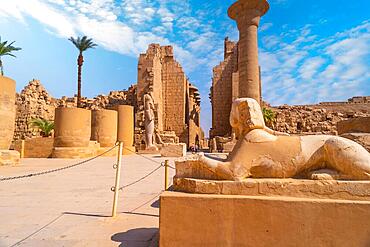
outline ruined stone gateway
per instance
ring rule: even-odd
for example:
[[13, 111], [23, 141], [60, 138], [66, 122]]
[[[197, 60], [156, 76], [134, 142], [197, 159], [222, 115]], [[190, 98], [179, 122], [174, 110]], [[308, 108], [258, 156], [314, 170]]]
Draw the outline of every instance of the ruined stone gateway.
[[[130, 105], [134, 107], [135, 111], [135, 144], [137, 150], [143, 149], [144, 117], [143, 119], [143, 95], [152, 90], [155, 107], [155, 126], [158, 144], [162, 143], [184, 143], [189, 147], [193, 145], [203, 146], [204, 140], [204, 133], [200, 126], [200, 105], [201, 101], [200, 94], [197, 88], [190, 83], [180, 64], [175, 60], [174, 53], [172, 46], [161, 46], [158, 44], [150, 44], [146, 53], [140, 55], [138, 63], [138, 73], [137, 84], [130, 86], [127, 90], [117, 91], [113, 91], [106, 95], [99, 95], [92, 99], [82, 98], [82, 107], [90, 110], [109, 109], [113, 109], [118, 105]], [[56, 99], [51, 96], [43, 86], [40, 81], [34, 79], [16, 96], [16, 123], [15, 128], [14, 141], [22, 139], [40, 137], [39, 131], [29, 125], [30, 121], [35, 118], [45, 119], [50, 121], [54, 120], [54, 110], [58, 107], [76, 107], [77, 103], [77, 97], [70, 98], [64, 97], [60, 99]]]

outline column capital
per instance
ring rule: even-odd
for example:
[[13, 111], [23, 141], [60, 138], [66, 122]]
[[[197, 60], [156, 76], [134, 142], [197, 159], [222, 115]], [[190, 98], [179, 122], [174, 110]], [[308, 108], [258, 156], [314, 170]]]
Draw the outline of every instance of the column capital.
[[231, 19], [235, 20], [238, 24], [238, 26], [241, 25], [254, 25], [258, 26], [259, 24], [260, 17], [264, 15], [269, 9], [269, 3], [265, 0], [239, 0], [232, 5], [231, 5], [229, 9], [228, 10], [228, 14]]

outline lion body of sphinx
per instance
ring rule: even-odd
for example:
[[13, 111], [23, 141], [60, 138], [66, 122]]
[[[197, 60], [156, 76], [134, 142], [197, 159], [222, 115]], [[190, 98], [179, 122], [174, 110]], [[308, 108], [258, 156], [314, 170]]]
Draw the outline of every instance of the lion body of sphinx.
[[[217, 175], [219, 179], [234, 180], [241, 180], [248, 177], [255, 178], [305, 178], [324, 179], [328, 178], [358, 180], [370, 180], [370, 153], [359, 144], [348, 139], [336, 136], [322, 135], [292, 136], [279, 132], [273, 131], [265, 126], [261, 109], [258, 103], [254, 99], [246, 98], [241, 98], [234, 101], [230, 117], [230, 123], [238, 137], [238, 141], [233, 150], [226, 161], [216, 161], [203, 156], [200, 157], [200, 161]], [[315, 171], [322, 171], [321, 175]]]
[[219, 162], [214, 168], [223, 179], [232, 180], [240, 180], [248, 177], [255, 178], [308, 178], [312, 172], [322, 169], [327, 169], [331, 171], [331, 174], [335, 174], [335, 178], [357, 179], [359, 180], [370, 179], [370, 154], [360, 145], [350, 140], [344, 138], [324, 135], [302, 136], [279, 136], [266, 141], [250, 139], [250, 136], [256, 136], [256, 132], [261, 134], [261, 130], [253, 130], [239, 141], [225, 162]]

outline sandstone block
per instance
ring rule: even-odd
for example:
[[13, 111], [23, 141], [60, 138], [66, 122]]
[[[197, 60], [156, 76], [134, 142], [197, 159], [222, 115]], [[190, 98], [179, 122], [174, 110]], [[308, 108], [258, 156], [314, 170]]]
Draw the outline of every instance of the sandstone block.
[[341, 136], [349, 139], [354, 141], [358, 143], [364, 147], [370, 152], [370, 133], [344, 133], [346, 134], [342, 134]]
[[340, 135], [344, 133], [350, 133], [359, 132], [366, 133], [370, 133], [370, 117], [359, 117], [361, 118], [356, 118], [348, 120], [341, 121], [337, 123], [338, 132]]
[[0, 166], [7, 165], [16, 165], [20, 164], [20, 153], [16, 151], [12, 150], [0, 150]]
[[277, 197], [257, 196], [215, 195], [181, 193], [168, 191], [163, 193], [160, 198], [160, 247], [217, 246], [251, 246], [255, 247], [270, 246], [284, 247], [289, 246], [301, 247], [312, 246], [322, 247], [333, 246], [368, 246], [370, 239], [370, 201], [300, 198], [281, 196]]
[[186, 156], [187, 148], [185, 143], [180, 143], [176, 144], [167, 144], [163, 145], [161, 150], [160, 151], [162, 157], [182, 157]]

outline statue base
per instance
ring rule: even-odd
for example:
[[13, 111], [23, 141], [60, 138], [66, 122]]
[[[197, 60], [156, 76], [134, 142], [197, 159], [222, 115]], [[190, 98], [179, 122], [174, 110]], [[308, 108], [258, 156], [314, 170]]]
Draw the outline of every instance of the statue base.
[[[328, 196], [329, 190], [312, 189], [312, 185], [306, 189], [316, 192], [312, 195], [323, 193], [319, 196], [324, 198], [308, 197], [302, 198], [301, 195], [304, 191], [304, 180], [299, 193], [295, 197], [293, 192], [286, 194], [288, 190], [284, 190], [279, 183], [272, 187], [266, 182], [256, 181], [258, 185], [248, 189], [249, 183], [244, 186], [236, 184], [234, 188], [243, 188], [247, 191], [252, 191], [260, 196], [232, 195], [218, 195], [218, 190], [210, 189], [225, 186], [224, 182], [208, 181], [209, 185], [202, 193], [214, 192], [214, 194], [192, 194], [180, 192], [164, 192], [160, 198], [160, 247], [215, 246], [279, 246], [283, 247], [288, 246], [368, 246], [370, 239], [370, 202], [369, 197], [360, 197], [361, 191], [369, 196], [369, 184], [360, 184], [358, 189], [355, 184], [352, 191], [357, 190], [353, 198], [360, 198], [364, 200], [350, 199], [332, 199]], [[278, 193], [272, 197], [263, 195], [267, 189], [271, 194], [275, 189]], [[341, 192], [339, 188], [336, 197], [347, 197], [347, 191]], [[331, 184], [334, 191], [337, 185]], [[314, 181], [318, 184], [326, 182]], [[222, 189], [226, 193], [227, 186]], [[196, 186], [199, 191], [201, 186]]]
[[156, 147], [149, 147], [151, 148], [147, 148], [144, 150], [139, 150], [138, 153], [141, 154], [160, 154], [160, 150]]
[[11, 165], [19, 165], [20, 163], [20, 154], [18, 151], [10, 150], [0, 150], [0, 166]]
[[161, 149], [160, 152], [162, 157], [182, 157], [186, 156], [187, 148], [185, 143], [179, 143], [177, 144], [164, 144]]
[[54, 147], [53, 150], [52, 154], [52, 158], [69, 159], [82, 159], [89, 158], [93, 157], [97, 155], [100, 148], [100, 144], [95, 141], [90, 141], [88, 147]]

